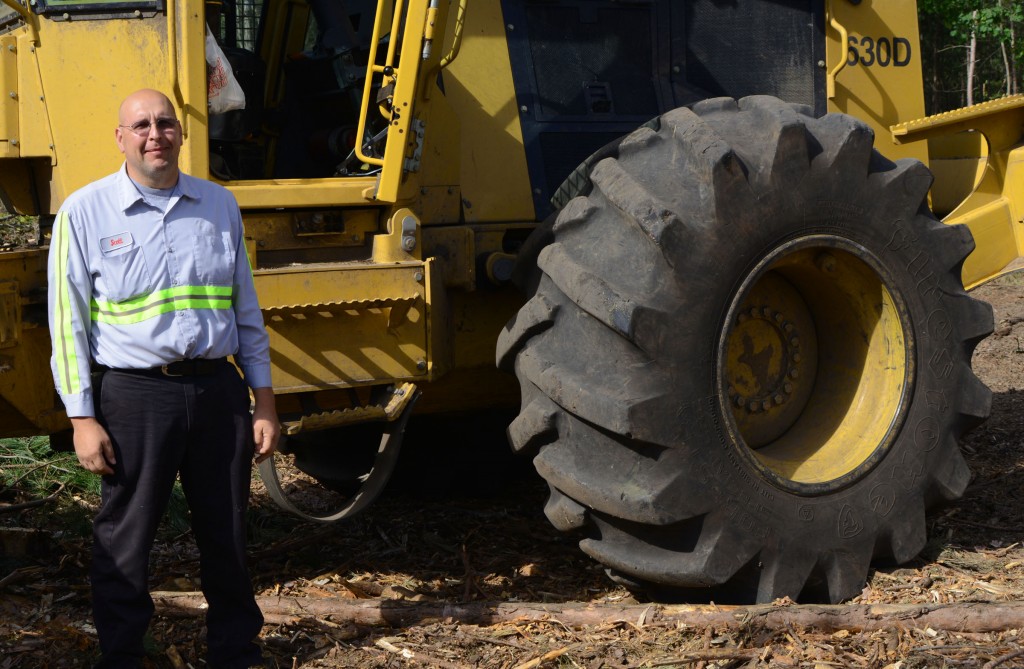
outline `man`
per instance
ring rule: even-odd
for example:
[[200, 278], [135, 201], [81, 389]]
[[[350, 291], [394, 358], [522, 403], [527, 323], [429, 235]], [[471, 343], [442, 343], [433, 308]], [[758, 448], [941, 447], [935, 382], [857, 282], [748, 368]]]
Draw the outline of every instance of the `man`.
[[[143, 639], [154, 609], [148, 588], [149, 552], [176, 478], [180, 476], [200, 554], [201, 585], [207, 601], [208, 660], [211, 667], [247, 667], [262, 662], [255, 640], [263, 624], [246, 567], [245, 522], [253, 454], [260, 461], [273, 453], [280, 433], [271, 385], [268, 337], [257, 304], [238, 205], [227, 189], [178, 171], [183, 132], [170, 99], [155, 90], [140, 90], [122, 102], [114, 138], [126, 161], [120, 170], [73, 193], [57, 213], [49, 259], [49, 295], [53, 377], [72, 424], [75, 451], [83, 468], [102, 475], [102, 504], [95, 518], [91, 578], [94, 617], [102, 654], [99, 667], [141, 667]], [[230, 354], [241, 369], [245, 380], [226, 359]], [[256, 400], [251, 414], [247, 384]]]

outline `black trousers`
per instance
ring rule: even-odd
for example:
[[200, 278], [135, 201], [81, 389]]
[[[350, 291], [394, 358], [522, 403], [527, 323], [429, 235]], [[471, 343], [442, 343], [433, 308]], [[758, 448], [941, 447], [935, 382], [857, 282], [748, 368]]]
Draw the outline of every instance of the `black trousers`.
[[98, 667], [141, 667], [143, 639], [154, 610], [148, 587], [150, 550], [178, 475], [191, 513], [192, 528], [200, 553], [200, 579], [207, 602], [207, 659], [211, 667], [248, 667], [261, 661], [259, 647], [254, 643], [264, 620], [255, 600], [246, 562], [245, 520], [250, 488], [253, 436], [247, 388], [234, 367], [225, 362], [222, 370], [207, 376], [171, 378], [110, 370], [104, 374], [99, 388], [98, 417], [110, 435], [117, 461], [114, 474], [103, 478], [101, 507], [94, 520], [94, 540], [91, 576], [94, 618], [103, 657]]

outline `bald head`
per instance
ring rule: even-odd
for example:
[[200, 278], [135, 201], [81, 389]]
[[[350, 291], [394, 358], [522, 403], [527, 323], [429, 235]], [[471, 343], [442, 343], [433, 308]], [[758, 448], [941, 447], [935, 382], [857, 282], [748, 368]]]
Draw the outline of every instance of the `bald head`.
[[132, 122], [129, 117], [133, 118], [132, 113], [140, 106], [147, 109], [152, 108], [161, 108], [165, 111], [164, 115], [176, 118], [175, 109], [169, 98], [161, 92], [151, 89], [141, 89], [128, 96], [121, 104], [119, 110], [119, 125], [128, 125]]
[[177, 120], [176, 111], [169, 98], [161, 92], [150, 89], [142, 89], [131, 94], [122, 103], [119, 110], [119, 119], [115, 134], [119, 149], [125, 155], [127, 174], [137, 183], [150, 188], [162, 189], [174, 186], [178, 179], [178, 159], [182, 143], [181, 127]]

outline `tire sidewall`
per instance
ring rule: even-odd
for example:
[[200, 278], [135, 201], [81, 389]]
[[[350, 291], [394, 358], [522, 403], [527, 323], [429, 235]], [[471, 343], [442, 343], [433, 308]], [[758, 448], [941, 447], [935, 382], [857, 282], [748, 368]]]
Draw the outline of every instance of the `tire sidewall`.
[[[945, 285], [951, 274], [929, 251], [928, 237], [942, 224], [926, 213], [888, 212], [886, 206], [865, 207], [858, 202], [879, 202], [878, 194], [866, 189], [854, 196], [815, 197], [810, 209], [805, 202], [789, 211], [753, 211], [737, 224], [742, 230], [729, 245], [716, 245], [727, 252], [705, 253], [706, 267], [689, 268], [688, 273], [704, 277], [706, 299], [686, 316], [688, 322], [705, 324], [682, 341], [682, 350], [699, 343], [710, 348], [701, 358], [706, 367], [681, 369], [680, 386], [697, 390], [683, 395], [683, 407], [703, 406], [709, 419], [695, 422], [696, 433], [687, 434], [684, 443], [718, 445], [695, 451], [697, 479], [710, 490], [737, 528], [764, 542], [813, 540], [819, 549], [853, 543], [864, 533], [876, 534], [900, 509], [926, 496], [936, 452], [942, 445], [939, 436], [951, 430], [952, 406], [957, 386], [958, 335], [943, 296], [963, 288]], [[870, 469], [837, 491], [805, 496], [778, 487], [757, 468], [727, 427], [731, 418], [723, 413], [716, 373], [717, 345], [730, 307], [744, 279], [772, 250], [796, 238], [822, 234], [850, 242], [869, 251], [886, 271], [885, 286], [903, 304], [909, 375], [902, 413], [889, 446], [880, 452]], [[692, 388], [696, 378], [704, 381]]]

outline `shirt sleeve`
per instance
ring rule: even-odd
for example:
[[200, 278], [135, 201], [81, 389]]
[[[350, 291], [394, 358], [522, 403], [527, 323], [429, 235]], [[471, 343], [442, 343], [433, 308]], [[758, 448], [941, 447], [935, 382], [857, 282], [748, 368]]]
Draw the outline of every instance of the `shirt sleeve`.
[[235, 252], [234, 297], [233, 305], [238, 336], [239, 348], [235, 358], [245, 377], [247, 384], [252, 388], [272, 387], [269, 345], [269, 336], [266, 330], [256, 294], [250, 260], [246, 248], [241, 215], [236, 203], [232, 222], [238, 231]]
[[94, 417], [95, 413], [90, 373], [90, 344], [92, 279], [79, 235], [68, 211], [62, 209], [58, 212], [53, 228], [48, 259], [48, 315], [52, 346], [51, 365], [55, 386], [65, 406], [68, 417]]

